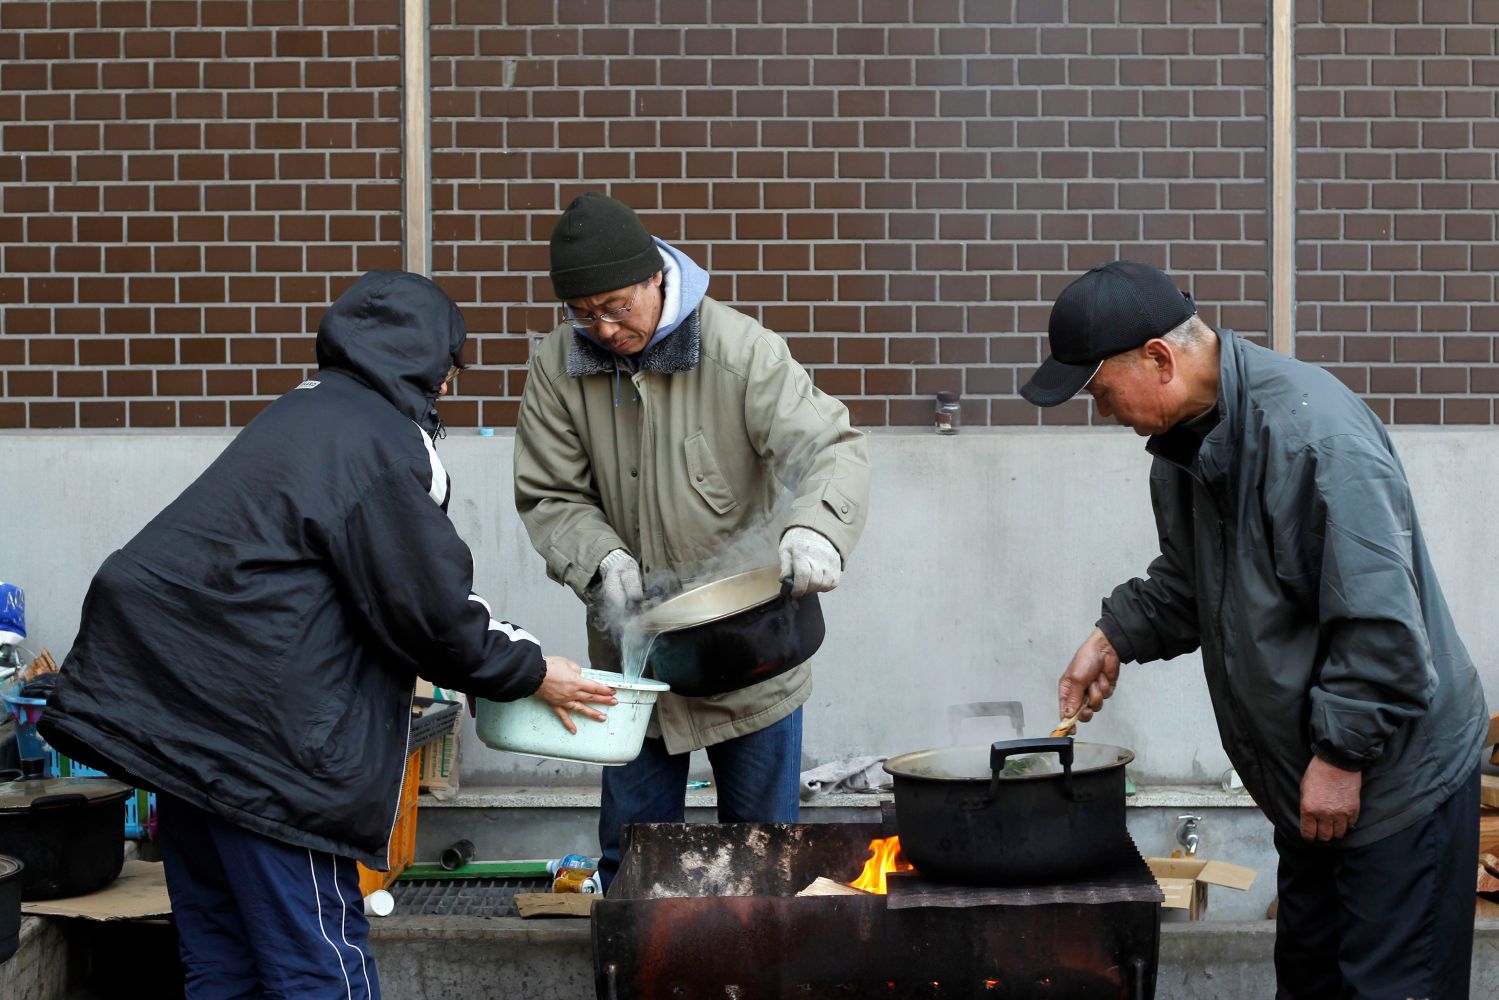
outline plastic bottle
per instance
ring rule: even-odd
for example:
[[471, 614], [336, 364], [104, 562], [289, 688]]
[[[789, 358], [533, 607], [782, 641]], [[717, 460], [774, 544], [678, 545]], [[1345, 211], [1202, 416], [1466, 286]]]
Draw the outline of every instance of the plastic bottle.
[[377, 916], [382, 917], [390, 915], [395, 907], [393, 895], [384, 889], [378, 889], [364, 897], [363, 904], [365, 916]]
[[592, 872], [596, 867], [595, 861], [587, 856], [575, 853], [571, 853], [561, 858], [547, 862], [547, 870], [549, 875], [556, 876], [562, 868], [584, 868]]
[[575, 868], [567, 868], [559, 871], [553, 885], [553, 893], [579, 893], [590, 894], [600, 892], [600, 886], [597, 872], [591, 869]]
[[27, 664], [17, 644], [0, 640], [0, 682], [8, 682], [17, 680]]

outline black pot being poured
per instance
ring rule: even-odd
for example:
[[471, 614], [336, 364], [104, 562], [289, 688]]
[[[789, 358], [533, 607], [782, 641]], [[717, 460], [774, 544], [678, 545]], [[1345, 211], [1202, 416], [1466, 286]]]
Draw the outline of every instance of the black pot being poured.
[[1130, 844], [1125, 823], [1125, 765], [1134, 759], [1132, 751], [1112, 746], [1076, 742], [1070, 737], [1000, 741], [993, 744], [921, 751], [890, 758], [883, 767], [892, 777], [897, 829], [903, 854], [922, 874], [937, 880], [979, 885], [1031, 884], [1080, 878], [1109, 867]]
[[825, 625], [816, 593], [797, 598], [790, 596], [790, 582], [777, 579], [777, 567], [765, 567], [689, 590], [655, 606], [641, 616], [637, 624], [645, 634], [644, 652], [648, 674], [669, 685], [673, 693], [689, 697], [707, 697], [741, 689], [787, 672], [812, 657], [825, 638]]

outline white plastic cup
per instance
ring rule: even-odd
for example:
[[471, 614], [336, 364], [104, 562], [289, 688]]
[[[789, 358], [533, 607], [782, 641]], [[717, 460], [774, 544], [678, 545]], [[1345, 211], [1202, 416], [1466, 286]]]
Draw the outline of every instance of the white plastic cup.
[[378, 889], [365, 896], [363, 902], [364, 912], [366, 916], [384, 917], [390, 915], [395, 907], [393, 896], [387, 891], [383, 889]]

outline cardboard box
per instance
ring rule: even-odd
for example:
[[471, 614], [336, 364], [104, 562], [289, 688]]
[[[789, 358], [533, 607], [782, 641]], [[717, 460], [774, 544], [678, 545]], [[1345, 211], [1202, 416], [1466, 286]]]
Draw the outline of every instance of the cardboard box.
[[1207, 886], [1211, 884], [1241, 890], [1249, 890], [1258, 875], [1255, 870], [1220, 861], [1191, 858], [1169, 858], [1147, 857], [1146, 861], [1166, 897], [1163, 906], [1168, 909], [1186, 910], [1189, 920], [1199, 920], [1206, 906]]
[[[454, 796], [458, 790], [460, 734], [464, 710], [460, 709], [451, 732], [421, 749], [419, 789], [441, 800], [445, 800]], [[420, 697], [434, 697], [434, 686], [429, 682], [418, 678], [415, 694]], [[463, 701], [463, 695], [454, 693], [445, 693], [446, 697]]]

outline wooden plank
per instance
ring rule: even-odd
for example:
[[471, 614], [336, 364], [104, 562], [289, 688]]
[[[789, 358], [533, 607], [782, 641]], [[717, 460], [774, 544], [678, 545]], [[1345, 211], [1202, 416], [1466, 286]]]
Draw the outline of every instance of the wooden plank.
[[1491, 714], [1489, 726], [1484, 746], [1493, 746], [1499, 743], [1499, 711]]
[[805, 888], [795, 895], [800, 896], [867, 895], [872, 893], [828, 878], [819, 876]]
[[1480, 813], [1479, 824], [1479, 854], [1489, 853], [1499, 855], [1499, 809], [1483, 808]]
[[1481, 806], [1499, 807], [1499, 775], [1482, 774], [1481, 779]]
[[594, 903], [598, 896], [591, 893], [519, 893], [514, 897], [521, 918], [548, 917], [589, 917]]

